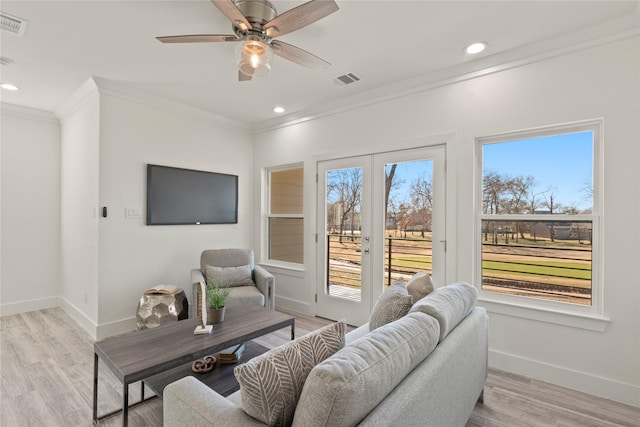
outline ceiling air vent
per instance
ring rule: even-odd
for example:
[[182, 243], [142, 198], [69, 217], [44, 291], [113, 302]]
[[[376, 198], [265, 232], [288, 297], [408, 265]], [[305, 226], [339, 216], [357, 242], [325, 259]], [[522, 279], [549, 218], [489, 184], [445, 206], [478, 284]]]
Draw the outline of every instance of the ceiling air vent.
[[361, 79], [360, 77], [355, 74], [351, 72], [338, 76], [333, 79], [333, 82], [340, 86], [343, 86], [355, 83], [360, 81]]
[[8, 31], [22, 37], [27, 27], [28, 21], [2, 13], [0, 13], [0, 28], [3, 30]]

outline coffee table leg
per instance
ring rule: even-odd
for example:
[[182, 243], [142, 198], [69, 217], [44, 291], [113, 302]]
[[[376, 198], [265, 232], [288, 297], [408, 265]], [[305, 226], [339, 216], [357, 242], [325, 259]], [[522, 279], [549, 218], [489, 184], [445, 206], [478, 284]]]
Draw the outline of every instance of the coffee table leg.
[[98, 386], [98, 355], [94, 352], [94, 363], [93, 386], [93, 420], [94, 426], [97, 422], [97, 408]]
[[291, 340], [294, 340], [295, 338], [295, 319], [291, 326]]
[[123, 427], [127, 427], [128, 423], [128, 391], [129, 389], [128, 384], [124, 384], [123, 391], [123, 407], [122, 412], [123, 416], [122, 421], [122, 425]]

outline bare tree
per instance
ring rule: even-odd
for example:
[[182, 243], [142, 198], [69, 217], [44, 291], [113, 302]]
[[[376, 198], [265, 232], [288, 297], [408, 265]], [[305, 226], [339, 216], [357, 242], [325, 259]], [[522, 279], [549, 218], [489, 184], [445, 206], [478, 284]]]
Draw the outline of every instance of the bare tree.
[[[543, 199], [542, 206], [545, 207], [549, 210], [549, 214], [553, 215], [553, 214], [557, 212], [560, 206], [556, 202], [554, 193], [551, 189], [547, 192], [543, 193]], [[555, 231], [553, 222], [550, 222], [549, 229], [550, 239], [553, 243], [555, 240]]]
[[430, 228], [431, 224], [433, 207], [433, 193], [432, 182], [423, 175], [423, 176], [416, 178], [411, 184], [410, 190], [413, 203], [416, 220], [421, 223], [421, 237], [424, 238], [425, 229]]
[[350, 168], [329, 171], [327, 179], [328, 201], [340, 204], [342, 208], [339, 217], [339, 224], [340, 242], [342, 242], [342, 238], [347, 221], [351, 219], [351, 232], [352, 236], [357, 222], [359, 223], [359, 219], [362, 190], [362, 170], [359, 168]]

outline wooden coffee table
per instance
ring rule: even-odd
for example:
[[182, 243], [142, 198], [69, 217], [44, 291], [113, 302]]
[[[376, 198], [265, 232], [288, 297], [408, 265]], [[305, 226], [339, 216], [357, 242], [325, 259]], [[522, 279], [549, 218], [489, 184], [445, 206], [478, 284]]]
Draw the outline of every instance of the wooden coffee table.
[[[122, 425], [127, 427], [129, 403], [128, 394], [129, 384], [142, 380], [192, 362], [196, 359], [213, 354], [233, 345], [242, 343], [286, 327], [291, 326], [291, 340], [295, 338], [295, 318], [289, 315], [269, 310], [263, 307], [239, 307], [227, 309], [224, 322], [215, 325], [212, 334], [195, 336], [193, 332], [198, 322], [194, 319], [183, 320], [174, 324], [130, 333], [96, 342], [94, 346], [93, 411], [93, 420], [94, 426], [101, 419], [122, 411]], [[98, 394], [98, 373], [99, 359], [103, 362], [123, 384], [123, 406], [121, 410], [98, 416], [97, 410]], [[144, 380], [141, 384], [141, 400], [133, 405], [144, 402]]]

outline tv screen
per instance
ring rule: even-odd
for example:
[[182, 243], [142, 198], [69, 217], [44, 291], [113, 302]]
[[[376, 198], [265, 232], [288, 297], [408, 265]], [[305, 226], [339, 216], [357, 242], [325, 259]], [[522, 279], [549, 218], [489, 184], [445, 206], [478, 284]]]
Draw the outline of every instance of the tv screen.
[[147, 164], [147, 225], [217, 224], [236, 224], [238, 219], [238, 176], [233, 175]]

